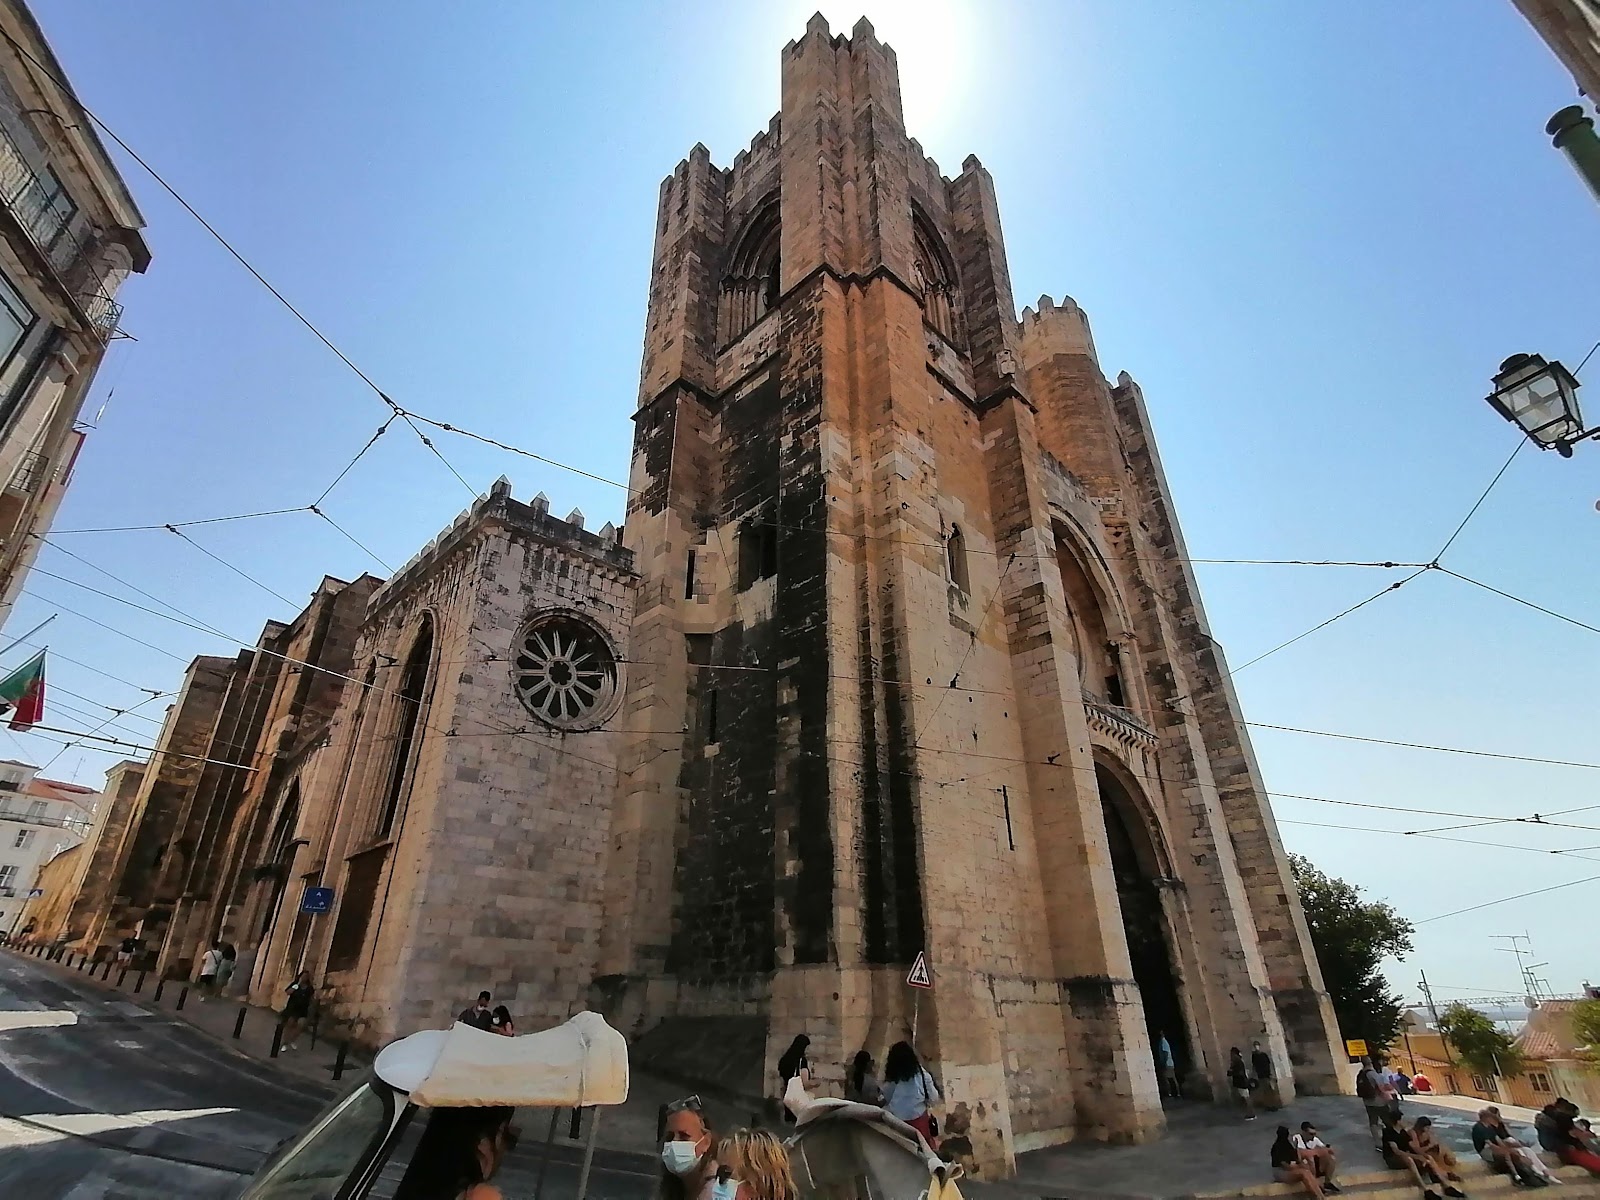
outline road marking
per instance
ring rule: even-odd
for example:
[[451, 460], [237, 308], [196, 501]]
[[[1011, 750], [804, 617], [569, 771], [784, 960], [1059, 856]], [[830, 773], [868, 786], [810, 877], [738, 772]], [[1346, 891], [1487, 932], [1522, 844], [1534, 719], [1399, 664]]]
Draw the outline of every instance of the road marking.
[[70, 1026], [78, 1023], [78, 1013], [67, 1010], [46, 1011], [36, 1010], [34, 1011], [8, 1011], [0, 1012], [0, 1032], [17, 1029], [48, 1027]]

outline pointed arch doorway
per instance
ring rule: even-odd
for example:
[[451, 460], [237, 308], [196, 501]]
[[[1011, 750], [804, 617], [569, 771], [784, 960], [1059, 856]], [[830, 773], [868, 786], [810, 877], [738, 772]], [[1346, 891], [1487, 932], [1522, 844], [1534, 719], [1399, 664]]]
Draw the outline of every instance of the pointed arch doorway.
[[1134, 978], [1140, 990], [1152, 1053], [1163, 1034], [1172, 1048], [1179, 1081], [1189, 1079], [1197, 1066], [1169, 914], [1163, 899], [1163, 888], [1172, 875], [1166, 853], [1152, 833], [1146, 804], [1133, 783], [1097, 756], [1095, 769], [1122, 920]]

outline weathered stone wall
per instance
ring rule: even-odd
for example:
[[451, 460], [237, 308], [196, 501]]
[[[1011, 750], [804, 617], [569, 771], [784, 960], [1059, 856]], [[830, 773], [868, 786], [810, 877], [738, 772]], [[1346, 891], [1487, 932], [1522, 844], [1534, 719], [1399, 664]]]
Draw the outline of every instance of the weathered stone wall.
[[145, 769], [130, 821], [111, 866], [111, 900], [100, 930], [95, 931], [96, 940], [116, 940], [135, 927], [140, 928], [148, 948], [162, 945], [171, 913], [166, 907], [152, 911], [163, 863], [173, 847], [178, 819], [190, 793], [201, 774], [221, 707], [236, 665], [232, 658], [198, 657], [189, 666], [177, 699], [169, 710], [156, 746], [160, 752]]
[[[484, 987], [527, 1029], [563, 1021], [581, 1002], [594, 973], [600, 926], [600, 871], [616, 782], [610, 732], [554, 730], [522, 706], [513, 689], [514, 639], [533, 616], [560, 610], [595, 623], [624, 658], [634, 582], [630, 558], [609, 526], [597, 534], [549, 516], [544, 500], [519, 505], [502, 483], [371, 598], [351, 674], [364, 679], [371, 668], [374, 687], [347, 687], [326, 738], [300, 778], [308, 878], [337, 888], [339, 909], [311, 925], [303, 955], [335, 1016], [360, 1022], [360, 1037], [373, 1042], [447, 1022]], [[427, 685], [398, 810], [388, 831], [380, 824], [397, 754], [400, 675], [425, 622], [433, 632]], [[352, 904], [351, 873], [356, 861], [379, 862], [366, 920], [351, 926], [352, 953], [338, 954], [345, 906]], [[293, 964], [272, 951], [257, 988], [268, 992]]]
[[[974, 157], [949, 181], [902, 129], [895, 58], [863, 21], [846, 40], [817, 17], [783, 55], [782, 114], [724, 173], [697, 147], [662, 188], [626, 532], [640, 572], [632, 645], [659, 665], [627, 698], [596, 999], [629, 1031], [692, 1029], [707, 1015], [767, 1021], [766, 1088], [779, 1050], [802, 1031], [825, 1086], [862, 1045], [878, 1054], [913, 1028], [985, 1170], [1004, 1172], [1016, 1151], [1079, 1137], [1138, 1140], [1161, 1128], [1150, 1036], [1169, 1029], [1199, 1086], [1220, 1085], [1226, 1046], [1257, 1038], [1288, 1058], [1272, 961], [1291, 987], [1312, 988], [1301, 950], [1264, 949], [1294, 904], [1261, 919], [1282, 867], [1254, 843], [1234, 849], [1265, 808], [1230, 810], [1222, 798], [1248, 752], [1215, 733], [1237, 716], [1183, 717], [1175, 699], [1209, 670], [1184, 639], [1199, 611], [1162, 571], [1175, 553], [1150, 516], [1168, 502], [1096, 362], [1086, 319], [1070, 302], [1016, 319], [992, 179]], [[902, 975], [919, 950], [934, 966], [933, 993], [909, 993]], [[743, 292], [752, 272], [779, 282], [760, 307]], [[1327, 1027], [1311, 1019], [1292, 1040], [1326, 1040]], [[766, 511], [779, 513], [771, 544], [757, 538]], [[776, 236], [778, 261], [751, 256]], [[772, 562], [752, 571], [751, 546]]]
[[66, 923], [76, 947], [91, 952], [104, 943], [101, 934], [117, 881], [117, 867], [130, 826], [135, 816], [146, 764], [125, 760], [108, 771], [94, 830], [82, 849], [87, 856]]

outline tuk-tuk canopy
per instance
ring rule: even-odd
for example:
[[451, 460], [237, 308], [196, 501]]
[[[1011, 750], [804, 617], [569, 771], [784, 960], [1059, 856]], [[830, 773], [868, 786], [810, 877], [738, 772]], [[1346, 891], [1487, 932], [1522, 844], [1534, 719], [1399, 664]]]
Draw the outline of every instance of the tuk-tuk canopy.
[[623, 1104], [628, 1094], [629, 1077], [627, 1041], [596, 1012], [582, 1012], [556, 1028], [510, 1038], [457, 1023], [450, 1030], [424, 1030], [385, 1046], [373, 1063], [376, 1075], [419, 1105], [437, 1107], [498, 1106], [533, 1107], [573, 1107]]

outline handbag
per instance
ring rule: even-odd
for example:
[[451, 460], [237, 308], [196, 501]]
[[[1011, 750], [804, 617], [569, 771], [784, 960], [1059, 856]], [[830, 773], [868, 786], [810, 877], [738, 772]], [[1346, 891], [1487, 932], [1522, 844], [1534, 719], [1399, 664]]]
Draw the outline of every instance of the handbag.
[[932, 1110], [927, 1086], [928, 1074], [923, 1068], [919, 1075], [919, 1080], [927, 1110], [930, 1138], [937, 1139], [939, 1135], [939, 1128], [938, 1121]]

